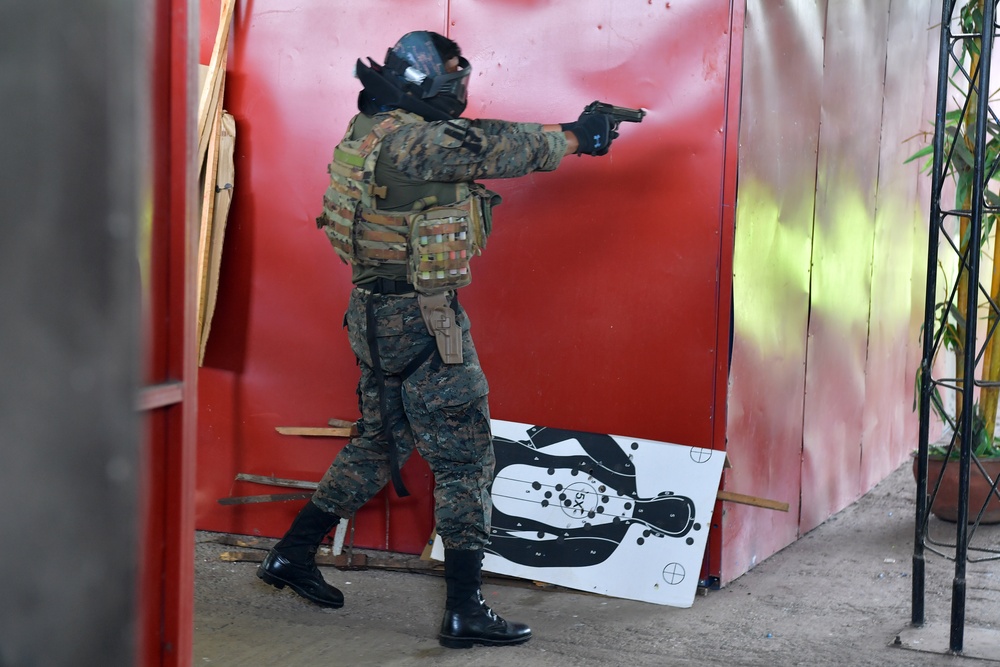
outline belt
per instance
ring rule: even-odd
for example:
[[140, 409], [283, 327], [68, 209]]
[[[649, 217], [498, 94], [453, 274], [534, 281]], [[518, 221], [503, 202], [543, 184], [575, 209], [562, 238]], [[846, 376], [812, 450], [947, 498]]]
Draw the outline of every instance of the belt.
[[356, 287], [370, 292], [374, 294], [393, 295], [398, 295], [411, 294], [415, 292], [414, 285], [403, 280], [396, 280], [382, 277], [378, 277], [371, 281], [355, 285]]

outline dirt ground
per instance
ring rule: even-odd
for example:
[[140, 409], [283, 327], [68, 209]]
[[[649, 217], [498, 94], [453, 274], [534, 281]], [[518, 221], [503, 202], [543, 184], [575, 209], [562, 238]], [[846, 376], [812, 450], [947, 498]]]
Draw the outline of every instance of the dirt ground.
[[[924, 628], [911, 628], [911, 563], [914, 528], [914, 485], [908, 463], [853, 505], [723, 589], [699, 595], [689, 610], [534, 586], [526, 582], [490, 580], [484, 588], [486, 599], [502, 616], [531, 624], [535, 637], [522, 647], [452, 650], [439, 647], [436, 638], [445, 585], [439, 576], [372, 568], [358, 572], [322, 567], [326, 579], [346, 592], [347, 604], [341, 611], [316, 608], [290, 592], [267, 587], [255, 577], [255, 562], [224, 562], [219, 555], [234, 548], [217, 543], [219, 534], [199, 533], [196, 555], [194, 664], [233, 667], [330, 665], [535, 667], [767, 665], [914, 666], [1000, 664], [1000, 561], [968, 564], [965, 650], [962, 655], [947, 655], [954, 563], [929, 554]], [[1000, 526], [981, 528], [974, 544], [1000, 550]], [[931, 534], [953, 539], [954, 525], [932, 519]]]

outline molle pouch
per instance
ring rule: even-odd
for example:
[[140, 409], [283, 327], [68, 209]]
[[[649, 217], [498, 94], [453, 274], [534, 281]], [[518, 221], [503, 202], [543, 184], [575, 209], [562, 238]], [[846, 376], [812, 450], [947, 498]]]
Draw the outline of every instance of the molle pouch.
[[337, 254], [342, 260], [349, 263], [354, 259], [353, 227], [358, 204], [362, 197], [362, 192], [359, 186], [361, 173], [361, 169], [334, 160], [328, 167], [331, 179], [323, 198], [323, 213], [316, 221], [318, 227], [323, 230]]
[[362, 210], [359, 214], [354, 226], [356, 260], [361, 265], [400, 264], [405, 265], [407, 261], [408, 224], [406, 216], [402, 214], [378, 213], [372, 211]]
[[502, 197], [498, 194], [477, 183], [470, 183], [468, 187], [473, 200], [472, 211], [473, 248], [474, 254], [480, 254], [485, 247], [492, 228], [492, 209], [502, 203]]
[[[373, 174], [380, 150], [382, 138], [405, 122], [401, 116], [391, 114], [360, 139], [344, 139], [336, 147], [328, 169], [330, 183], [324, 195], [323, 213], [317, 220], [317, 226], [323, 229], [339, 257], [349, 264], [376, 265], [382, 263], [406, 263], [406, 245], [407, 219], [401, 215], [376, 215], [376, 198], [386, 198], [386, 188], [375, 183]], [[355, 118], [349, 126], [347, 136], [353, 133]]]
[[438, 294], [465, 286], [471, 282], [470, 261], [474, 253], [472, 228], [473, 210], [477, 205], [475, 198], [469, 197], [455, 205], [432, 208], [412, 214], [410, 225], [410, 277], [416, 291], [423, 294]]

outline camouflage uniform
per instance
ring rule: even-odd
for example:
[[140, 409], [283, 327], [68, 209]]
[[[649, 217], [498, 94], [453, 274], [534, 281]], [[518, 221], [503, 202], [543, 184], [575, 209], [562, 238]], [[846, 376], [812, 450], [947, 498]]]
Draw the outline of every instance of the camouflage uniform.
[[[429, 465], [435, 477], [435, 514], [437, 530], [447, 549], [481, 549], [488, 540], [491, 505], [488, 489], [492, 479], [494, 462], [487, 396], [488, 386], [469, 332], [469, 319], [459, 306], [456, 320], [462, 330], [463, 364], [444, 365], [436, 351], [414, 370], [408, 367], [434, 342], [422, 318], [415, 294], [373, 294], [364, 285], [375, 278], [405, 280], [405, 266], [382, 265], [375, 267], [354, 267], [354, 284], [345, 320], [352, 349], [360, 363], [358, 435], [343, 449], [324, 476], [312, 500], [321, 509], [348, 518], [385, 486], [390, 476], [389, 444], [382, 425], [391, 429], [398, 448], [396, 457], [401, 466], [415, 447]], [[383, 210], [410, 211], [414, 202], [431, 190], [441, 206], [453, 202], [454, 184], [481, 178], [507, 178], [556, 169], [566, 149], [566, 139], [562, 132], [543, 132], [540, 125], [502, 121], [457, 119], [448, 121], [409, 123], [385, 138], [375, 175], [376, 182], [389, 187]], [[385, 383], [386, 414], [381, 414], [379, 387], [370, 352], [367, 311], [371, 299], [378, 356]], [[361, 116], [354, 123], [354, 133], [363, 137], [380, 118]]]

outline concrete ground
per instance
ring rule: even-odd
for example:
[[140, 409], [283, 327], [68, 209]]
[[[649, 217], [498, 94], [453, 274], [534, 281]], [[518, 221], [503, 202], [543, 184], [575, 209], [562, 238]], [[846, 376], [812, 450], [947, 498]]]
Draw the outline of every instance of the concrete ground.
[[[535, 638], [520, 647], [451, 650], [440, 647], [436, 639], [445, 585], [439, 576], [378, 568], [356, 571], [322, 568], [327, 580], [344, 590], [348, 602], [341, 611], [315, 607], [291, 593], [266, 586], [255, 577], [256, 562], [223, 562], [221, 555], [235, 548], [218, 542], [227, 536], [199, 532], [196, 556], [194, 665], [245, 667], [270, 666], [527, 666], [531, 667], [773, 665], [903, 666], [1000, 664], [1000, 561], [968, 564], [965, 650], [962, 655], [947, 655], [954, 563], [929, 555], [924, 628], [910, 628], [914, 485], [907, 463], [855, 504], [723, 589], [698, 596], [690, 609], [680, 609], [537, 586], [526, 582], [489, 580], [483, 592], [493, 608], [505, 617], [531, 624]], [[1000, 526], [981, 528], [974, 544], [1000, 550]], [[953, 539], [954, 525], [932, 519], [932, 534]], [[381, 556], [370, 551], [373, 564]]]

